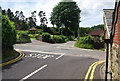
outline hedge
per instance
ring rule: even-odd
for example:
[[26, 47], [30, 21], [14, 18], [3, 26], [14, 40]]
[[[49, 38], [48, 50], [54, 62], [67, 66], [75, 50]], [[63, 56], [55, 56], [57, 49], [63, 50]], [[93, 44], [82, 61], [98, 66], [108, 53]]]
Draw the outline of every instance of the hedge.
[[8, 16], [4, 15], [2, 15], [2, 49], [5, 50], [12, 50], [13, 48], [13, 46], [16, 42], [16, 33], [14, 23], [9, 20]]
[[51, 39], [51, 34], [47, 33], [43, 33], [42, 36], [42, 41], [45, 42], [49, 42], [50, 37]]

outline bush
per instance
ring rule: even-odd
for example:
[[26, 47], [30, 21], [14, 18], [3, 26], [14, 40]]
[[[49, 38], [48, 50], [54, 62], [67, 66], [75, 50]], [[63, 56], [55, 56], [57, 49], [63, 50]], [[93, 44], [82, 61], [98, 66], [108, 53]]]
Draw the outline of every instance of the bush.
[[30, 32], [26, 31], [17, 31], [17, 34], [20, 36], [28, 36], [28, 33]]
[[80, 37], [80, 39], [76, 41], [75, 46], [81, 48], [89, 49], [93, 49], [94, 48], [93, 43], [94, 43], [93, 38], [94, 37], [88, 36], [84, 37]]
[[35, 31], [35, 34], [42, 34], [43, 33], [42, 30], [39, 30]]
[[56, 43], [64, 43], [65, 41], [66, 40], [62, 37], [64, 36], [54, 35], [53, 34], [53, 39], [55, 42]]
[[85, 43], [93, 44], [94, 42], [94, 40], [92, 36], [87, 36], [83, 37], [79, 37], [81, 38], [79, 39], [80, 43], [86, 44]]
[[29, 32], [27, 31], [18, 31], [17, 29], [17, 43], [27, 43], [31, 42], [30, 37], [28, 35]]
[[91, 49], [99, 49], [104, 48], [104, 42], [96, 41], [98, 42], [94, 41], [94, 38], [90, 36], [85, 36], [87, 37], [80, 37], [80, 39], [76, 41], [75, 46], [80, 48]]
[[9, 20], [8, 16], [4, 15], [2, 15], [2, 49], [5, 50], [12, 50], [13, 48], [13, 46], [16, 42], [16, 33], [14, 23]]
[[70, 41], [76, 38], [73, 36], [67, 36], [65, 40], [66, 41]]
[[92, 44], [86, 43], [85, 44], [81, 43], [80, 43], [78, 40], [75, 44], [76, 47], [88, 49], [93, 49], [94, 48]]
[[42, 36], [42, 41], [45, 42], [49, 42], [50, 37], [51, 39], [51, 34], [47, 33], [43, 33]]

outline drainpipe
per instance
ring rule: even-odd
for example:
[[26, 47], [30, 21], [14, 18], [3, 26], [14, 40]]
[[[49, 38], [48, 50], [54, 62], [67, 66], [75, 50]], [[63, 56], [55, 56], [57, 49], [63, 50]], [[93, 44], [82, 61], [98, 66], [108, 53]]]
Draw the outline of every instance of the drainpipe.
[[105, 81], [107, 81], [108, 75], [107, 77], [108, 69], [108, 61], [109, 51], [109, 47], [110, 39], [105, 39], [106, 47], [106, 61], [105, 74]]

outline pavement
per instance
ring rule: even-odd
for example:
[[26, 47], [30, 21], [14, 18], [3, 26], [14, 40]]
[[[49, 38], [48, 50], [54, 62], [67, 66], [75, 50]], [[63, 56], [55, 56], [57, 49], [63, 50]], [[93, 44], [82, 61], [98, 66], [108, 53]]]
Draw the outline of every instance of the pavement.
[[[17, 44], [13, 46], [15, 47], [13, 48], [21, 50], [25, 55], [22, 59], [14, 63], [4, 66], [2, 71], [2, 75], [3, 81], [5, 80], [9, 80], [13, 79], [22, 81], [28, 79], [81, 79], [83, 80], [90, 69], [90, 67], [92, 67], [91, 69], [91, 70], [93, 73], [89, 73], [89, 76], [92, 77], [94, 73], [94, 80], [95, 79], [101, 79], [100, 74], [100, 68], [103, 62], [100, 63], [96, 61], [100, 61], [105, 59], [105, 52], [102, 51], [92, 50], [83, 49], [75, 47], [74, 46], [75, 41], [71, 41], [66, 43], [60, 44], [51, 44], [35, 40], [32, 40], [32, 43], [21, 44]], [[93, 66], [90, 66], [93, 64], [94, 62], [94, 65]], [[98, 64], [98, 68], [97, 66]], [[88, 78], [89, 80], [89, 77]]]

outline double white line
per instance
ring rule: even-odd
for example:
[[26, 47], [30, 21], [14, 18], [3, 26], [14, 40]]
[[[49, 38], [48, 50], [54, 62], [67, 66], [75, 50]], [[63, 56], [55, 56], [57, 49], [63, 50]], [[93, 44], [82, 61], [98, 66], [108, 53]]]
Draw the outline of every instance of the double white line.
[[[94, 77], [94, 73], [97, 66], [102, 63], [106, 61], [104, 60], [100, 61], [98, 61], [92, 64], [89, 68], [87, 73], [86, 74], [84, 81], [87, 81], [88, 79], [89, 74], [90, 76], [89, 80], [92, 81]], [[91, 71], [91, 75], [90, 73]]]

